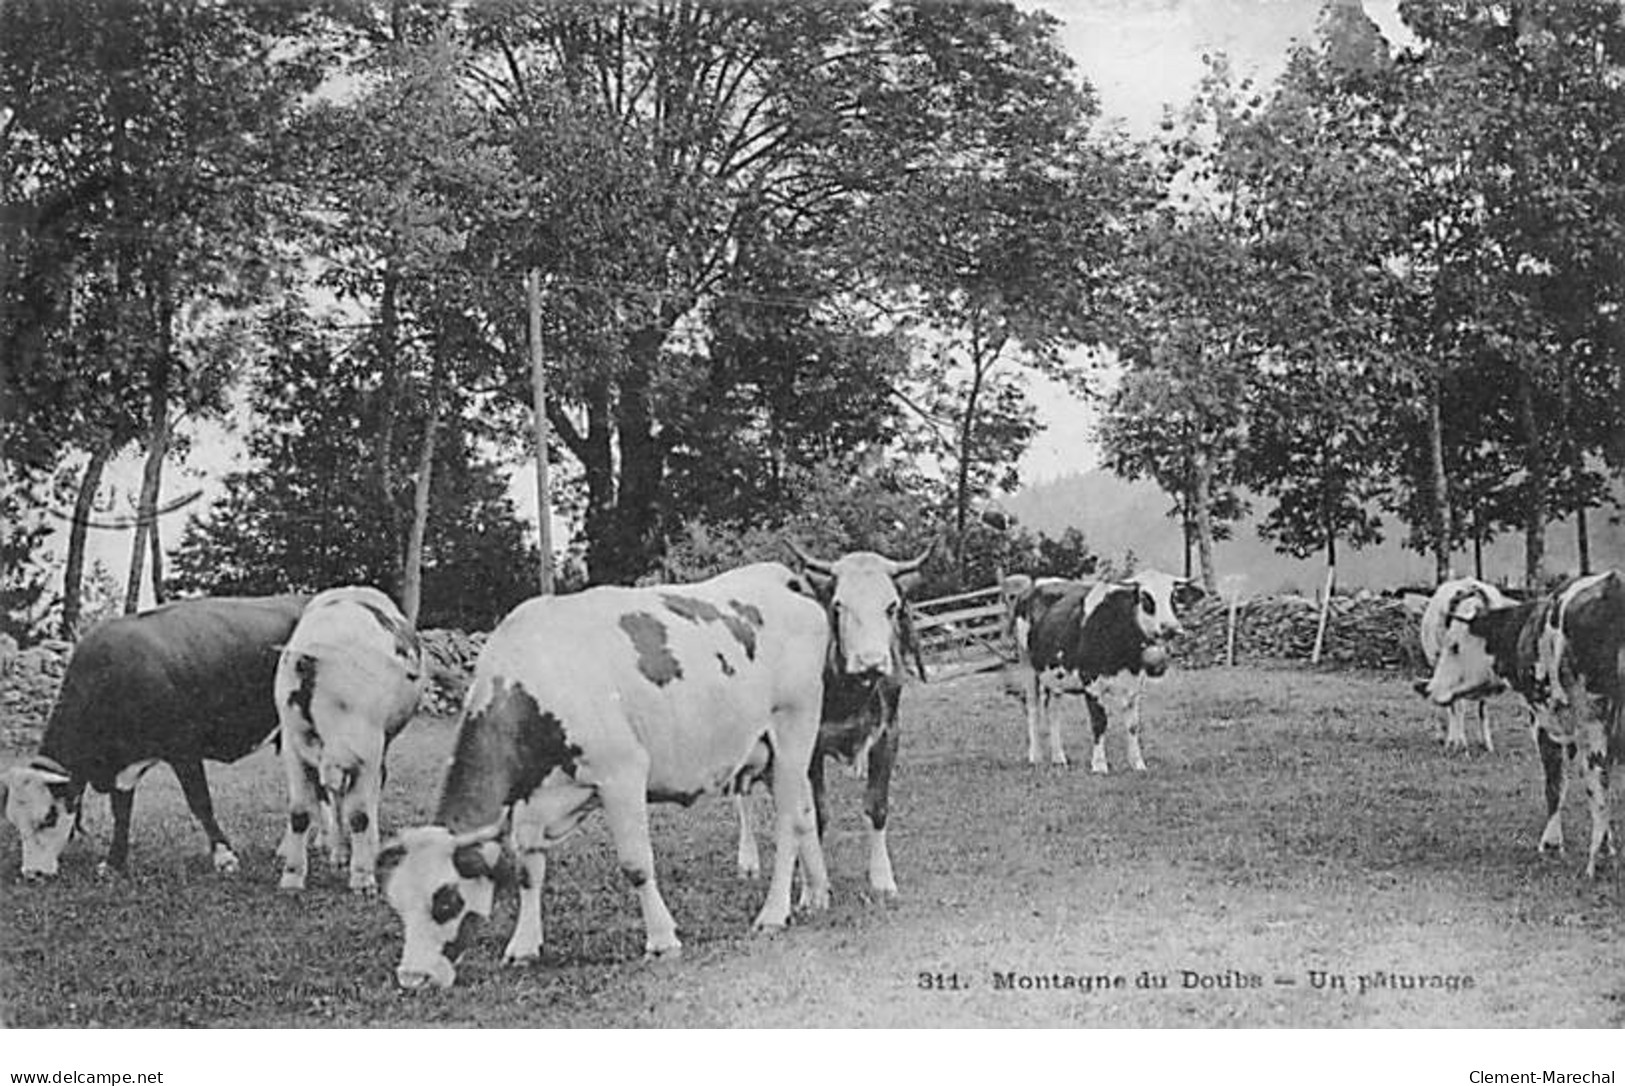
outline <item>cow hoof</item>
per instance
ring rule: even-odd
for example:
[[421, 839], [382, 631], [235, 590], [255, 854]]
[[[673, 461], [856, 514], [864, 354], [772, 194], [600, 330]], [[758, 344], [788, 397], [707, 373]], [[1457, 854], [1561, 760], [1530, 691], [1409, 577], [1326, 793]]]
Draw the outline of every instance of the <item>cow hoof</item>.
[[376, 896], [378, 892], [376, 877], [363, 879], [352, 879], [349, 885], [350, 892], [365, 898], [371, 898]]
[[1135, 772], [1142, 773], [1147, 772], [1147, 765], [1142, 761], [1133, 763], [1132, 768]]
[[678, 961], [681, 957], [682, 949], [680, 944], [675, 944], [668, 947], [652, 947], [646, 948], [643, 961], [648, 962], [667, 962]]
[[230, 849], [221, 847], [215, 850], [212, 857], [215, 870], [221, 875], [234, 875], [238, 873], [240, 868], [239, 860]]
[[738, 874], [739, 878], [750, 881], [758, 880], [761, 876], [761, 871], [759, 863], [754, 865], [750, 865], [742, 864], [738, 865]]
[[501, 964], [505, 967], [512, 967], [519, 968], [528, 967], [539, 962], [541, 957], [540, 949], [518, 949], [510, 948], [504, 952]]
[[120, 865], [114, 865], [105, 860], [98, 863], [96, 870], [96, 875], [100, 878], [121, 877], [125, 875], [127, 871]]
[[829, 888], [825, 886], [819, 892], [810, 892], [804, 888], [799, 897], [797, 904], [798, 911], [826, 911], [830, 906], [831, 897]]
[[305, 890], [306, 882], [304, 875], [289, 872], [283, 874], [279, 881], [278, 887], [280, 891], [295, 892], [301, 892]]
[[753, 924], [753, 931], [761, 936], [774, 937], [784, 932], [787, 927], [787, 921], [771, 921], [758, 918]]

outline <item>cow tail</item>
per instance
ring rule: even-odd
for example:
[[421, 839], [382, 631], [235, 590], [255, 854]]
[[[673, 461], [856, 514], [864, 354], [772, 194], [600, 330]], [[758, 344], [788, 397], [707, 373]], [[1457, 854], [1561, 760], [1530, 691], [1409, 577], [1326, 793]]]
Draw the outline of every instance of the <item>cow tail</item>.
[[1625, 762], [1625, 642], [1621, 642], [1616, 654], [1616, 675], [1611, 710], [1605, 724], [1608, 730], [1607, 739], [1607, 748], [1611, 761], [1616, 763]]

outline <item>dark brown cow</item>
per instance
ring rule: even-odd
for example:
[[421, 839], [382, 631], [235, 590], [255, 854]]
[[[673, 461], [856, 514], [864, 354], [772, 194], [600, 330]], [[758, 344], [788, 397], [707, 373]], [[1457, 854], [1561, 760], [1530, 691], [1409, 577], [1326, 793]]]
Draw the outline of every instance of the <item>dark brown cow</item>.
[[215, 819], [202, 761], [234, 762], [265, 742], [279, 725], [271, 690], [280, 647], [292, 633], [307, 600], [301, 596], [264, 598], [217, 598], [175, 602], [137, 615], [113, 618], [95, 628], [76, 647], [36, 758], [0, 778], [6, 815], [23, 836], [22, 876], [33, 879], [57, 874], [60, 855], [77, 821], [84, 786], [110, 793], [115, 827], [106, 866], [122, 871], [126, 866], [134, 788], [143, 772], [160, 761], [170, 764], [191, 810], [208, 835], [216, 869], [230, 873], [239, 863]]

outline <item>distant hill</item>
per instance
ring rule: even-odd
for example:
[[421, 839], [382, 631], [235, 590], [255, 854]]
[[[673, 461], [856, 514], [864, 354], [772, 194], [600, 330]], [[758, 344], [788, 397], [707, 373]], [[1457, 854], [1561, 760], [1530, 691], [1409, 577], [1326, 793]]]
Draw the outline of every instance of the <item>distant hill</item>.
[[[1141, 567], [1151, 566], [1177, 572], [1183, 569], [1183, 544], [1178, 522], [1167, 514], [1174, 501], [1151, 482], [1127, 482], [1101, 468], [1030, 486], [1002, 500], [1002, 505], [1026, 527], [1056, 536], [1068, 527], [1078, 527], [1094, 551], [1112, 559], [1132, 551]], [[1255, 525], [1271, 507], [1268, 499], [1252, 498], [1253, 516], [1235, 525], [1232, 539], [1215, 544], [1216, 576], [1242, 576], [1244, 593], [1261, 594], [1292, 590], [1312, 592], [1324, 581], [1324, 559], [1299, 560], [1275, 551], [1272, 544], [1259, 538]], [[1385, 519], [1383, 543], [1360, 550], [1339, 549], [1339, 583], [1346, 587], [1382, 588], [1432, 582], [1432, 557], [1403, 548], [1404, 526]], [[1616, 509], [1594, 512], [1589, 519], [1593, 568], [1625, 568], [1625, 532]], [[1523, 543], [1521, 535], [1508, 534], [1492, 542], [1485, 550], [1485, 574], [1490, 579], [1518, 583], [1523, 575]], [[1578, 569], [1575, 529], [1571, 520], [1547, 527], [1548, 569]], [[1456, 556], [1456, 571], [1471, 574], [1473, 560], [1469, 552]]]

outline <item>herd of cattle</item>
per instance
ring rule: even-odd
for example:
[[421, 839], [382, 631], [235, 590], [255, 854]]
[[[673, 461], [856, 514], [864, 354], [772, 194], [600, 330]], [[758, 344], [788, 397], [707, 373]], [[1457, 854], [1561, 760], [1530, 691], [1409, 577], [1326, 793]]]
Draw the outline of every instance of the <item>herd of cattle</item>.
[[[476, 663], [432, 825], [408, 829], [380, 848], [379, 808], [388, 745], [415, 714], [426, 672], [419, 638], [389, 598], [371, 587], [342, 587], [315, 596], [187, 600], [103, 623], [77, 646], [36, 756], [0, 776], [0, 803], [21, 837], [23, 879], [50, 877], [79, 822], [86, 785], [110, 794], [115, 828], [106, 867], [125, 868], [135, 784], [157, 762], [169, 763], [223, 873], [239, 864], [213, 813], [203, 760], [233, 762], [268, 742], [278, 742], [289, 795], [280, 887], [305, 888], [310, 838], [319, 823], [332, 857], [357, 892], [383, 891], [405, 927], [397, 978], [402, 987], [449, 986], [472, 919], [490, 915], [499, 869], [515, 869], [521, 905], [504, 961], [531, 962], [542, 952], [541, 895], [548, 851], [602, 807], [621, 869], [639, 897], [649, 956], [678, 952], [677, 926], [658, 889], [646, 805], [729, 793], [739, 808], [739, 872], [755, 877], [761, 868], [746, 801], [754, 783], [767, 781], [777, 813], [774, 865], [756, 927], [781, 928], [790, 920], [796, 864], [801, 868], [799, 908], [827, 907], [825, 759], [834, 756], [865, 774], [869, 886], [881, 896], [898, 892], [886, 841], [890, 782], [899, 744], [898, 703], [910, 659], [925, 676], [905, 599], [925, 555], [906, 562], [863, 551], [827, 563], [793, 548], [795, 564], [755, 563], [696, 584], [597, 589], [522, 603], [491, 634]], [[1465, 747], [1467, 706], [1477, 702], [1485, 747], [1492, 745], [1482, 698], [1510, 686], [1527, 702], [1545, 774], [1548, 821], [1539, 847], [1559, 850], [1566, 761], [1578, 764], [1591, 806], [1588, 876], [1614, 841], [1608, 810], [1609, 766], [1625, 746], [1625, 578], [1617, 571], [1577, 578], [1548, 596], [1518, 602], [1473, 579], [1440, 585], [1422, 618], [1421, 640], [1434, 672], [1416, 689], [1447, 710], [1446, 748]], [[1138, 729], [1144, 682], [1168, 667], [1167, 642], [1182, 632], [1176, 611], [1202, 595], [1191, 581], [1151, 571], [1114, 583], [1008, 577], [1002, 587], [1028, 721], [1028, 761], [1045, 760], [1066, 764], [1054, 696], [1081, 694], [1092, 725], [1092, 770], [1106, 773], [1107, 701], [1126, 722], [1131, 767], [1145, 770]]]

